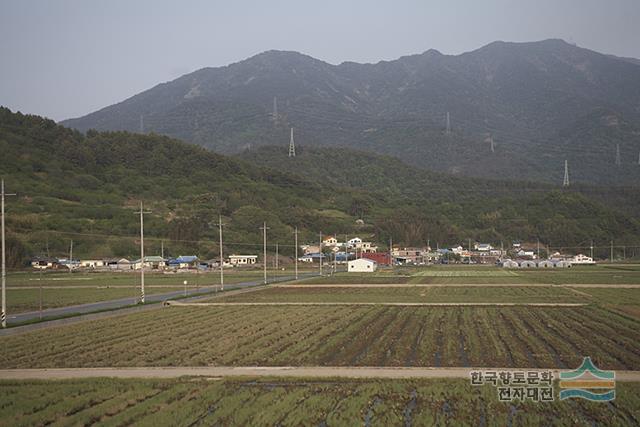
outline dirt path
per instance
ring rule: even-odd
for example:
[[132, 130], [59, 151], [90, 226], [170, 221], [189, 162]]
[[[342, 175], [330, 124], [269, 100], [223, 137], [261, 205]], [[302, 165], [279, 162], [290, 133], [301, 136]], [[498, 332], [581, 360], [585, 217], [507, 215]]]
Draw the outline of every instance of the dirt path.
[[546, 307], [576, 307], [589, 305], [585, 303], [513, 303], [509, 302], [501, 303], [465, 302], [437, 303], [409, 303], [397, 302], [398, 303], [388, 302], [295, 302], [196, 302], [165, 301], [164, 306], [194, 306], [198, 307], [221, 306], [523, 306]]
[[640, 284], [560, 284], [562, 285], [540, 283], [518, 284], [509, 284], [487, 283], [481, 284], [477, 283], [463, 284], [405, 284], [305, 284], [282, 284], [272, 285], [272, 287], [291, 288], [423, 288], [446, 287], [554, 287], [587, 288], [640, 288]]
[[[471, 371], [478, 370], [503, 371], [553, 371], [554, 377], [558, 377], [559, 369], [513, 368], [462, 368], [458, 367], [448, 368], [414, 367], [152, 367], [110, 368], [93, 368], [33, 369], [0, 370], [0, 380], [34, 380], [73, 379], [102, 377], [125, 378], [176, 378], [186, 376], [225, 377], [246, 376], [259, 377], [263, 376], [274, 377], [360, 378], [387, 378], [392, 379], [415, 378], [460, 378], [469, 379]], [[640, 381], [640, 371], [616, 371], [616, 381]]]

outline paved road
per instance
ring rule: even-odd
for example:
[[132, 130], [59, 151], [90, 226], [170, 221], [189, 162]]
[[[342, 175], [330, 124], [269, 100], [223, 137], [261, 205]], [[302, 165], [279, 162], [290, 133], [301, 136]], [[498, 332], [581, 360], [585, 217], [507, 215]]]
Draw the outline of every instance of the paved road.
[[[90, 313], [127, 307], [137, 304], [137, 300], [133, 298], [125, 298], [113, 300], [103, 301], [92, 303], [43, 310], [42, 315], [43, 319], [50, 318], [55, 318], [79, 314]], [[7, 321], [8, 325], [13, 325], [40, 319], [40, 312], [34, 311], [11, 315], [10, 312]], [[145, 299], [147, 303], [161, 302], [172, 299], [179, 298], [184, 296], [184, 290], [147, 295]], [[225, 291], [262, 285], [263, 281], [260, 279], [251, 281], [225, 285]], [[187, 295], [195, 297], [215, 292], [219, 289], [219, 285], [201, 287], [198, 291], [194, 289], [188, 290]], [[278, 282], [293, 280], [294, 276], [282, 276], [277, 278]], [[315, 276], [316, 273], [299, 274], [300, 279]]]
[[[496, 371], [553, 371], [555, 379], [559, 377], [559, 370], [555, 369], [523, 368], [462, 368], [458, 367], [446, 368], [416, 367], [150, 367], [108, 368], [74, 368], [36, 369], [18, 369], [0, 370], [0, 379], [7, 380], [30, 380], [73, 379], [102, 377], [125, 378], [175, 378], [187, 376], [222, 377], [250, 376], [255, 377], [306, 377], [333, 378], [337, 377], [346, 378], [389, 378], [393, 379], [414, 378], [460, 378], [469, 379], [471, 371], [477, 370]], [[616, 371], [616, 381], [640, 381], [640, 371]]]
[[588, 305], [584, 303], [546, 303], [506, 302], [502, 303], [462, 302], [451, 302], [433, 303], [421, 302], [417, 303], [405, 302], [191, 302], [173, 301], [169, 300], [164, 303], [168, 306], [194, 306], [198, 307], [215, 306], [523, 306], [546, 307], [576, 307]]

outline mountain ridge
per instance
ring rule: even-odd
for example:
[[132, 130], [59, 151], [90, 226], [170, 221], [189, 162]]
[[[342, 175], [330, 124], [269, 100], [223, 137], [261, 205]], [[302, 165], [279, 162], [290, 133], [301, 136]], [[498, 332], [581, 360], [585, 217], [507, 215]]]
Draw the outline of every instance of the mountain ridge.
[[[252, 146], [287, 143], [289, 127], [295, 127], [297, 136], [310, 145], [351, 147], [399, 157], [415, 166], [485, 178], [522, 178], [550, 182], [562, 179], [562, 166], [565, 159], [569, 160], [576, 181], [606, 184], [637, 184], [640, 172], [626, 161], [619, 169], [600, 161], [619, 145], [627, 160], [639, 149], [637, 141], [640, 130], [640, 65], [571, 45], [558, 39], [527, 43], [494, 42], [475, 50], [458, 55], [445, 55], [433, 50], [388, 61], [361, 64], [347, 61], [334, 65], [297, 52], [270, 50], [224, 67], [204, 68], [149, 89], [122, 102], [82, 117], [61, 122], [82, 131], [92, 128], [104, 130], [153, 131], [200, 145], [222, 153], [233, 154]], [[451, 133], [445, 133], [447, 112], [451, 118]], [[277, 98], [278, 116], [273, 114]], [[603, 112], [595, 119], [587, 120], [598, 112]], [[494, 150], [489, 152], [492, 137]]]

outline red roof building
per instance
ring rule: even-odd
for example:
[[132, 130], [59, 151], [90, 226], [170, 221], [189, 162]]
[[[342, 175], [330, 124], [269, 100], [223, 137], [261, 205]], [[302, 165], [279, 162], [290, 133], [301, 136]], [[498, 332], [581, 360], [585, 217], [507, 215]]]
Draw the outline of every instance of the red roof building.
[[376, 253], [363, 253], [361, 257], [375, 261], [379, 265], [390, 265], [390, 254], [387, 252], [380, 252]]

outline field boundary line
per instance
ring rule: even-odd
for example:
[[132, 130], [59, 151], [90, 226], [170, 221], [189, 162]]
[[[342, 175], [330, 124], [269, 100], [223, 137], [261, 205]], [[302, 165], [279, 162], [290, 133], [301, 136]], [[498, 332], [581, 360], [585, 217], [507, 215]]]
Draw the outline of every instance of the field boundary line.
[[[332, 378], [387, 378], [392, 379], [415, 378], [437, 379], [442, 378], [460, 378], [469, 379], [471, 371], [520, 371], [553, 372], [555, 378], [559, 377], [560, 370], [556, 368], [530, 368], [454, 367], [445, 368], [427, 367], [359, 367], [303, 366], [299, 367], [283, 366], [207, 366], [203, 367], [136, 367], [114, 368], [110, 367], [94, 368], [55, 368], [33, 369], [6, 369], [0, 370], [0, 380], [43, 380], [97, 378], [150, 378], [211, 377], [294, 377], [307, 378], [311, 377]], [[640, 381], [640, 371], [621, 371], [616, 371], [616, 381], [629, 381], [636, 382]]]
[[640, 284], [564, 284], [556, 286], [575, 288], [612, 288], [625, 289], [623, 288], [633, 289], [640, 288]]
[[247, 306], [418, 306], [416, 307], [425, 306], [427, 307], [432, 306], [523, 306], [546, 307], [577, 307], [589, 305], [586, 303], [535, 303], [505, 302], [501, 303], [481, 302], [453, 302], [449, 303], [445, 302], [434, 303], [422, 302], [415, 303], [407, 302], [185, 302], [169, 300], [164, 302], [164, 306], [175, 306], [182, 307], [186, 306], [201, 307]]
[[556, 287], [559, 285], [535, 283], [531, 284], [413, 284], [409, 283], [387, 284], [317, 284], [311, 283], [309, 284], [278, 284], [272, 285], [272, 287], [289, 288], [310, 288], [314, 287], [319, 288], [421, 288], [444, 287]]

